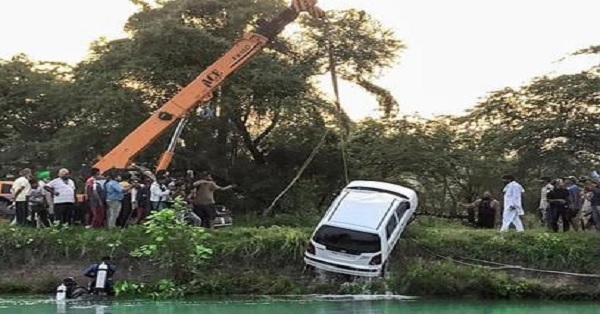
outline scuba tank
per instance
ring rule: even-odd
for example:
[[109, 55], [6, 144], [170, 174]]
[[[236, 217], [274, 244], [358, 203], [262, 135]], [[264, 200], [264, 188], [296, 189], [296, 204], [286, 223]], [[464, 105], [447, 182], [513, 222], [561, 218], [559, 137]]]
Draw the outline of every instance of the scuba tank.
[[57, 287], [56, 294], [56, 300], [59, 301], [64, 301], [66, 298], [66, 290], [67, 290], [66, 286], [62, 283]]
[[96, 274], [96, 278], [94, 288], [95, 290], [104, 291], [105, 287], [106, 287], [106, 283], [108, 276], [108, 272], [109, 268], [107, 264], [103, 261], [98, 267]]

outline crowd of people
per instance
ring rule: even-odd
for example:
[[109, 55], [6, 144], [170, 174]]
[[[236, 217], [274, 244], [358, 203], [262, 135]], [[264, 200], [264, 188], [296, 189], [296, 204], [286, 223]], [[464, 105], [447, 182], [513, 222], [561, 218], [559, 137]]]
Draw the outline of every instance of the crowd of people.
[[559, 179], [541, 178], [544, 184], [541, 190], [540, 205], [540, 213], [541, 221], [547, 224], [548, 228], [556, 232], [559, 232], [559, 220], [565, 233], [572, 227], [574, 231], [590, 229], [594, 228], [595, 230], [600, 231], [600, 182], [596, 176], [592, 176], [592, 178], [584, 177], [577, 178], [571, 177]]
[[[216, 184], [209, 173], [202, 173], [196, 180], [191, 174], [178, 181], [169, 177], [168, 173], [159, 173], [154, 180], [146, 175], [142, 181], [129, 173], [111, 170], [101, 174], [98, 169], [91, 169], [91, 174], [85, 181], [82, 194], [77, 194], [77, 187], [68, 169], [59, 169], [56, 178], [51, 179], [48, 172], [34, 177], [31, 170], [26, 168], [20, 171], [19, 176], [13, 183], [11, 191], [14, 201], [15, 213], [13, 223], [19, 225], [33, 225], [39, 227], [49, 227], [52, 223], [70, 225], [78, 223], [90, 228], [108, 228], [123, 227], [144, 222], [149, 214], [170, 207], [176, 197], [181, 196], [190, 206], [191, 211], [203, 227], [214, 229], [214, 220], [217, 215], [214, 196], [215, 191], [232, 189], [234, 185], [223, 187]], [[563, 232], [593, 229], [600, 231], [600, 175], [594, 171], [590, 177], [540, 178], [541, 186], [538, 209], [540, 222], [550, 230], [558, 232], [561, 225]], [[502, 219], [500, 231], [507, 231], [512, 224], [518, 232], [524, 231], [525, 227], [521, 218], [525, 214], [522, 197], [525, 190], [511, 175], [504, 175], [503, 202], [498, 201], [488, 190], [473, 203], [460, 205], [471, 210], [470, 219], [478, 228], [497, 229], [496, 219], [499, 212]]]
[[[541, 189], [540, 191], [538, 211], [541, 224], [554, 232], [558, 232], [562, 225], [562, 230], [566, 232], [572, 229], [576, 231], [594, 229], [600, 232], [600, 176], [596, 171], [589, 177], [574, 177], [554, 178], [546, 177], [540, 178]], [[510, 226], [514, 225], [517, 231], [524, 231], [524, 225], [521, 218], [525, 213], [523, 206], [522, 195], [525, 191], [513, 176], [508, 175], [503, 177], [505, 185], [503, 189], [503, 202], [496, 200], [489, 191], [484, 192], [481, 198], [470, 204], [458, 204], [473, 211], [472, 219], [478, 228], [495, 229], [497, 213], [501, 213], [502, 221], [501, 231], [508, 231]], [[477, 217], [475, 221], [475, 212]]]
[[59, 169], [56, 178], [51, 179], [49, 173], [44, 173], [33, 176], [32, 171], [27, 168], [20, 171], [19, 176], [12, 184], [11, 192], [14, 202], [15, 213], [13, 224], [25, 226], [48, 227], [52, 224], [74, 225], [78, 223], [90, 228], [105, 228], [126, 227], [130, 225], [142, 223], [150, 213], [160, 211], [171, 206], [175, 199], [180, 195], [190, 206], [191, 212], [197, 217], [203, 227], [214, 229], [214, 219], [216, 215], [214, 192], [218, 190], [227, 190], [233, 188], [233, 185], [222, 187], [216, 184], [208, 172], [202, 173], [196, 181], [192, 175], [182, 180], [174, 180], [164, 171], [154, 179], [146, 176], [142, 180], [125, 171], [118, 171], [114, 169], [101, 173], [99, 169], [93, 168], [82, 189], [83, 193], [78, 194], [76, 185], [68, 169]]

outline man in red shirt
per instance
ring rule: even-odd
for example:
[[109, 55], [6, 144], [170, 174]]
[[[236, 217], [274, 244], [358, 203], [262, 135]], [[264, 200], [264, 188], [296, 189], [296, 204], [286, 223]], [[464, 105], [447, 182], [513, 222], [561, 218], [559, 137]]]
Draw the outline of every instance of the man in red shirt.
[[86, 180], [85, 185], [85, 192], [86, 198], [88, 202], [90, 210], [90, 216], [89, 223], [92, 228], [103, 228], [105, 224], [105, 208], [104, 204], [105, 200], [102, 192], [103, 190], [103, 184], [100, 175], [100, 170], [97, 168], [93, 168], [91, 171], [91, 176]]

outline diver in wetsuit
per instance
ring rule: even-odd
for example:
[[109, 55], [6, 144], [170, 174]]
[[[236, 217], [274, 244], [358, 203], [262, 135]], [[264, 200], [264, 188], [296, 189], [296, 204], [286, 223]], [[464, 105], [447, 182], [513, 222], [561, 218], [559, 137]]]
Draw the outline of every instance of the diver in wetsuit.
[[74, 279], [73, 277], [68, 277], [64, 279], [63, 278], [62, 286], [64, 286], [65, 290], [64, 289], [66, 299], [76, 299], [84, 295], [88, 292], [86, 288], [82, 286], [78, 285], [78, 284]]
[[107, 256], [102, 258], [100, 263], [91, 264], [85, 271], [83, 275], [94, 280], [90, 283], [90, 289], [89, 289], [92, 294], [99, 294], [103, 293], [109, 296], [115, 295], [114, 294], [112, 281], [112, 277], [116, 271], [116, 267], [111, 263], [111, 258]]

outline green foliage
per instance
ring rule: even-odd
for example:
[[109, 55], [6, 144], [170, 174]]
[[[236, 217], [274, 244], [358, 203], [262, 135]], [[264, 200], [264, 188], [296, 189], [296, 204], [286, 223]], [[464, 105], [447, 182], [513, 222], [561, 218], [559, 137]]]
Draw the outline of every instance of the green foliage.
[[521, 234], [512, 233], [504, 234], [494, 230], [486, 231], [461, 228], [456, 226], [439, 226], [433, 227], [411, 229], [411, 239], [407, 240], [417, 250], [424, 249], [423, 254], [429, 255], [433, 252], [445, 256], [459, 258], [469, 258], [547, 270], [554, 270], [585, 273], [600, 273], [600, 264], [596, 261], [600, 260], [600, 251], [597, 244], [599, 239], [597, 233], [548, 233], [543, 230], [534, 230]]
[[456, 212], [457, 203], [470, 199], [472, 195], [488, 190], [496, 191], [500, 189], [503, 161], [498, 158], [491, 157], [485, 159], [465, 143], [464, 139], [456, 136], [451, 121], [429, 121], [413, 118], [383, 121], [367, 120], [359, 124], [351, 136], [349, 146], [350, 163], [353, 170], [354, 177], [400, 183], [416, 189], [419, 193], [420, 210], [439, 212]]
[[204, 265], [207, 259], [211, 257], [213, 250], [204, 246], [208, 237], [203, 228], [198, 228], [187, 224], [177, 216], [183, 205], [181, 200], [176, 200], [175, 204], [173, 209], [167, 209], [156, 212], [149, 216], [142, 228], [147, 236], [147, 242], [131, 252], [131, 256], [139, 258], [141, 257], [146, 258], [155, 263], [159, 268], [170, 270], [176, 280], [184, 280], [191, 276], [201, 273], [200, 267]]
[[269, 227], [276, 226], [300, 228], [307, 228], [307, 226], [313, 227], [317, 225], [323, 215], [321, 212], [311, 211], [304, 211], [300, 210], [294, 213], [283, 213], [267, 218], [261, 215], [246, 215], [236, 219], [236, 226], [255, 226], [267, 228]]
[[[116, 230], [62, 229], [0, 228], [0, 271], [8, 273], [17, 269], [37, 269], [44, 265], [87, 264], [115, 248], [114, 255], [120, 269], [129, 271], [117, 273], [116, 289], [122, 297], [177, 298], [189, 295], [205, 294], [216, 295], [247, 294], [342, 294], [394, 292], [400, 294], [443, 297], [516, 298], [591, 298], [598, 295], [596, 284], [567, 277], [544, 276], [538, 273], [493, 271], [482, 268], [461, 265], [439, 258], [438, 254], [458, 259], [472, 258], [533, 268], [572, 272], [599, 273], [598, 235], [592, 233], [552, 234], [529, 230], [522, 234], [501, 234], [497, 231], [472, 230], [437, 220], [418, 221], [412, 225], [399, 244], [390, 261], [389, 280], [377, 280], [364, 284], [346, 284], [337, 280], [320, 283], [302, 273], [302, 257], [312, 228], [270, 227], [237, 227], [221, 229], [209, 236], [202, 233], [200, 245], [211, 248], [214, 252], [211, 259], [202, 259], [199, 266], [193, 253], [193, 244], [184, 244], [181, 238], [172, 234], [178, 232], [187, 235], [186, 241], [195, 237], [185, 229], [171, 229], [157, 223], [170, 214], [155, 218], [154, 231], [147, 234], [148, 226]], [[51, 292], [60, 278], [53, 278], [49, 274], [24, 281], [19, 285], [0, 279], [0, 291], [9, 292]], [[142, 247], [153, 244], [160, 233], [165, 239], [158, 242], [156, 254], [144, 255]], [[175, 268], [184, 268], [189, 276], [174, 276], [180, 271]], [[136, 250], [141, 253], [139, 257], [132, 257], [129, 253]], [[171, 243], [175, 248], [160, 247], [165, 243]], [[169, 238], [178, 239], [178, 243], [170, 242]], [[170, 218], [164, 224], [172, 226]], [[158, 257], [159, 252], [166, 257]], [[167, 257], [176, 254], [177, 258]]]
[[431, 297], [446, 298], [509, 299], [562, 300], [566, 301], [583, 300], [595, 300], [600, 292], [596, 285], [583, 286], [566, 282], [562, 283], [554, 278], [542, 278], [536, 279], [511, 276], [506, 273], [458, 265], [447, 261], [428, 261], [416, 259], [411, 263], [406, 273], [391, 279], [389, 285], [394, 291], [410, 295], [426, 295]]
[[323, 72], [328, 72], [334, 68], [337, 76], [356, 84], [376, 97], [384, 118], [394, 117], [399, 108], [398, 102], [387, 89], [375, 84], [374, 79], [381, 75], [383, 70], [392, 66], [397, 62], [399, 54], [405, 47], [403, 43], [396, 38], [392, 30], [383, 26], [364, 11], [351, 9], [342, 11], [329, 11], [327, 21], [305, 18], [303, 22], [306, 28], [301, 45], [294, 50], [301, 51], [305, 63], [318, 65], [317, 69]]
[[[74, 67], [48, 62], [34, 62], [21, 55], [0, 63], [0, 147], [3, 175], [24, 166], [50, 168], [66, 166], [76, 173], [82, 163], [91, 164], [100, 155], [104, 155], [153, 112], [225, 52], [245, 32], [254, 28], [257, 20], [273, 18], [290, 3], [280, 0], [241, 1], [192, 0], [151, 1], [135, 0], [141, 10], [130, 17], [125, 27], [129, 37], [111, 41], [101, 38], [92, 43], [88, 57]], [[216, 174], [222, 174], [223, 181], [233, 181], [242, 187], [244, 196], [223, 195], [222, 201], [237, 212], [258, 212], [267, 207], [294, 175], [293, 171], [303, 163], [327, 127], [327, 119], [337, 112], [334, 105], [324, 100], [315, 85], [316, 77], [326, 71], [329, 58], [325, 43], [332, 43], [336, 66], [344, 78], [353, 80], [379, 96], [390, 108], [396, 106], [392, 96], [371, 81], [393, 63], [404, 46], [393, 34], [365, 12], [348, 10], [331, 12], [330, 24], [324, 25], [309, 19], [300, 19], [301, 33], [280, 36], [242, 69], [230, 77], [207, 105], [216, 111], [216, 116], [208, 120], [192, 112], [182, 138], [186, 145], [178, 148], [171, 167], [201, 170], [210, 169]], [[325, 145], [305, 174], [306, 184], [291, 192], [275, 210], [276, 212], [315, 211], [320, 201], [305, 201], [305, 208], [296, 208], [297, 199], [319, 200], [341, 185], [341, 169], [338, 134], [331, 131]], [[166, 134], [136, 159], [137, 164], [154, 165], [167, 143]]]
[[307, 27], [303, 44], [308, 59], [322, 66], [322, 71], [328, 70], [330, 60], [329, 46], [333, 53], [333, 59], [341, 76], [347, 78], [359, 78], [370, 79], [379, 74], [382, 69], [392, 66], [397, 60], [399, 52], [405, 48], [404, 44], [396, 38], [392, 30], [386, 28], [364, 11], [351, 9], [349, 10], [328, 12], [328, 17], [327, 21], [305, 18], [304, 23]]
[[186, 294], [185, 287], [177, 284], [175, 281], [168, 279], [162, 279], [155, 283], [156, 284], [137, 283], [126, 281], [120, 281], [115, 284], [115, 292], [117, 296], [138, 297], [145, 297], [155, 299], [170, 299], [181, 298]]
[[65, 64], [54, 62], [34, 62], [24, 55], [18, 55], [9, 60], [0, 60], [0, 162], [3, 166], [1, 176], [17, 167], [32, 165], [39, 167], [45, 167], [53, 165], [56, 157], [53, 153], [49, 144], [60, 128], [67, 122], [65, 115], [69, 110], [62, 105], [68, 100], [66, 90], [69, 84], [68, 76], [64, 74], [70, 72], [70, 67]]
[[599, 124], [598, 115], [600, 103], [600, 92], [597, 88], [600, 84], [600, 77], [591, 71], [575, 74], [537, 78], [529, 84], [518, 89], [505, 89], [493, 93], [473, 110], [464, 121], [472, 126], [478, 126], [482, 132], [481, 141], [485, 142], [490, 149], [500, 154], [515, 154], [515, 167], [525, 171], [550, 175], [587, 174], [593, 163], [598, 160], [598, 148], [596, 144]]
[[84, 258], [91, 262], [112, 251], [115, 256], [127, 256], [132, 244], [140, 241], [145, 235], [137, 228], [130, 228], [126, 230], [116, 230], [109, 232], [102, 230], [78, 229], [59, 227], [55, 227], [47, 229], [36, 229], [12, 227], [1, 227], [0, 232], [0, 257], [4, 262], [3, 264], [15, 265], [44, 260], [66, 260], [74, 258]]
[[298, 264], [302, 262], [302, 258], [310, 233], [312, 230], [308, 228], [296, 228], [272, 226], [268, 228], [260, 227], [243, 227], [221, 230], [208, 240], [208, 245], [215, 250], [216, 258], [223, 261], [235, 261], [246, 265], [250, 265], [259, 263], [267, 267], [274, 265], [285, 265], [290, 263], [294, 263]]
[[401, 278], [395, 278], [391, 283], [396, 284], [402, 283], [409, 286], [405, 291], [413, 295], [427, 295], [441, 297], [451, 297], [460, 296], [464, 298], [477, 298], [520, 299], [539, 294], [543, 287], [539, 282], [522, 279], [513, 279], [504, 273], [493, 272], [485, 269], [460, 266], [447, 262], [425, 262], [417, 259], [410, 267], [408, 272]]

